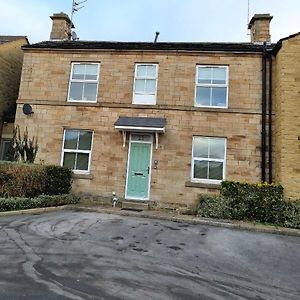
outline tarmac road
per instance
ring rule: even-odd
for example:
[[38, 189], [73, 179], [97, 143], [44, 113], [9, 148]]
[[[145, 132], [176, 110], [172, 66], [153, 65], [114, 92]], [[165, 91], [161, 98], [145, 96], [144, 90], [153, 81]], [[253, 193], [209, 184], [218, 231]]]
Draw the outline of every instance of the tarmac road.
[[5, 217], [0, 218], [0, 300], [29, 299], [47, 300], [54, 299], [189, 299], [300, 299], [300, 237], [294, 237], [251, 232], [190, 224], [86, 212], [62, 211], [47, 214]]

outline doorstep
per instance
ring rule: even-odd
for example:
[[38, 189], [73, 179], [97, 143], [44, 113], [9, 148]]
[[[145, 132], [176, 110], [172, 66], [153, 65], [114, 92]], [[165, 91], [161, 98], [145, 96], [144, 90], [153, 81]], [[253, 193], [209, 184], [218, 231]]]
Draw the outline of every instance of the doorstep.
[[149, 201], [135, 200], [125, 200], [123, 201], [122, 202], [122, 209], [133, 210], [149, 210]]

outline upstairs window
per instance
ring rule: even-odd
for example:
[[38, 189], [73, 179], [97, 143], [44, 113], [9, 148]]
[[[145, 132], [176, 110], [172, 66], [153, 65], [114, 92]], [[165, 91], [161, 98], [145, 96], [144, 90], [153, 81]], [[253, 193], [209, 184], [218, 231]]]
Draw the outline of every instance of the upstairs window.
[[153, 105], [156, 104], [157, 85], [158, 73], [158, 64], [136, 64], [135, 73], [134, 85], [133, 100], [133, 104]]
[[228, 66], [197, 66], [196, 77], [196, 87], [195, 106], [200, 107], [205, 107], [226, 108], [228, 105]]
[[218, 183], [224, 179], [225, 179], [226, 142], [225, 138], [196, 137], [195, 137], [193, 137], [193, 145], [192, 168], [192, 180], [205, 182]]
[[89, 173], [90, 169], [91, 155], [92, 149], [93, 133], [92, 131], [78, 130], [65, 130], [64, 134], [63, 149], [61, 165], [68, 168], [72, 169], [76, 173]]
[[98, 83], [99, 77], [99, 73], [100, 63], [72, 63], [70, 82], [69, 90], [68, 101], [89, 102], [96, 102], [97, 98]]

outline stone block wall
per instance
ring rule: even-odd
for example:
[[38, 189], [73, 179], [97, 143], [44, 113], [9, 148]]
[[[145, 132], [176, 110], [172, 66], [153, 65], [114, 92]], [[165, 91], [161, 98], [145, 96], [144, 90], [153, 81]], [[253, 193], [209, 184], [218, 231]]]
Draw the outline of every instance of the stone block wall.
[[[20, 38], [20, 39], [2, 44], [0, 46], [0, 124], [2, 124], [2, 119], [3, 113], [8, 107], [10, 105], [16, 102], [18, 95], [21, 73], [23, 57], [23, 51], [21, 50], [21, 46], [28, 43], [25, 38]], [[0, 127], [0, 137], [1, 135], [1, 125]]]
[[276, 181], [284, 185], [287, 196], [294, 199], [300, 198], [300, 62], [299, 58], [300, 48], [300, 34], [294, 37], [283, 41], [282, 46], [276, 57], [275, 64], [274, 93], [275, 91], [275, 128], [274, 132], [275, 140], [275, 155], [276, 159], [275, 166]]
[[[261, 58], [259, 54], [215, 53], [158, 53], [101, 51], [97, 52], [74, 52], [26, 50], [19, 98], [16, 122], [22, 129], [27, 125], [30, 135], [38, 136], [40, 149], [38, 153], [37, 161], [60, 165], [64, 128], [81, 129], [89, 129], [94, 131], [94, 140], [92, 152], [91, 171], [89, 176], [75, 176], [73, 188], [75, 192], [109, 197], [114, 190], [120, 197], [124, 197], [126, 180], [128, 149], [128, 136], [126, 147], [122, 147], [122, 134], [114, 129], [114, 123], [119, 116], [164, 117], [167, 121], [165, 134], [159, 134], [159, 149], [153, 149], [150, 200], [166, 206], [189, 206], [194, 204], [199, 193], [217, 191], [209, 186], [190, 184], [191, 176], [192, 144], [193, 136], [227, 137], [226, 179], [254, 182], [260, 181], [260, 142], [261, 120], [260, 106], [261, 88]], [[195, 108], [194, 103], [196, 64], [229, 65], [229, 109]], [[67, 102], [68, 86], [72, 61], [96, 61], [101, 63], [99, 89], [97, 103], [82, 103], [78, 104]], [[132, 105], [132, 95], [135, 63], [150, 62], [159, 64], [157, 104], [149, 106]], [[26, 117], [22, 112], [22, 103], [31, 103], [35, 114]], [[159, 162], [156, 170], [153, 164], [154, 160]]]

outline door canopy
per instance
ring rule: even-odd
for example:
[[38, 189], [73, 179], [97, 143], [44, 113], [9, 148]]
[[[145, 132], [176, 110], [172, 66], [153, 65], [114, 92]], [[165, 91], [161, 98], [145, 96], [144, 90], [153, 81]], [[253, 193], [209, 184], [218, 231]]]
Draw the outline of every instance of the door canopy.
[[117, 129], [123, 133], [123, 147], [125, 147], [126, 143], [126, 133], [129, 132], [141, 132], [154, 133], [155, 135], [156, 145], [156, 149], [158, 149], [158, 134], [161, 133], [165, 133], [166, 119], [164, 118], [141, 117], [124, 117], [120, 116], [114, 125], [116, 130]]

